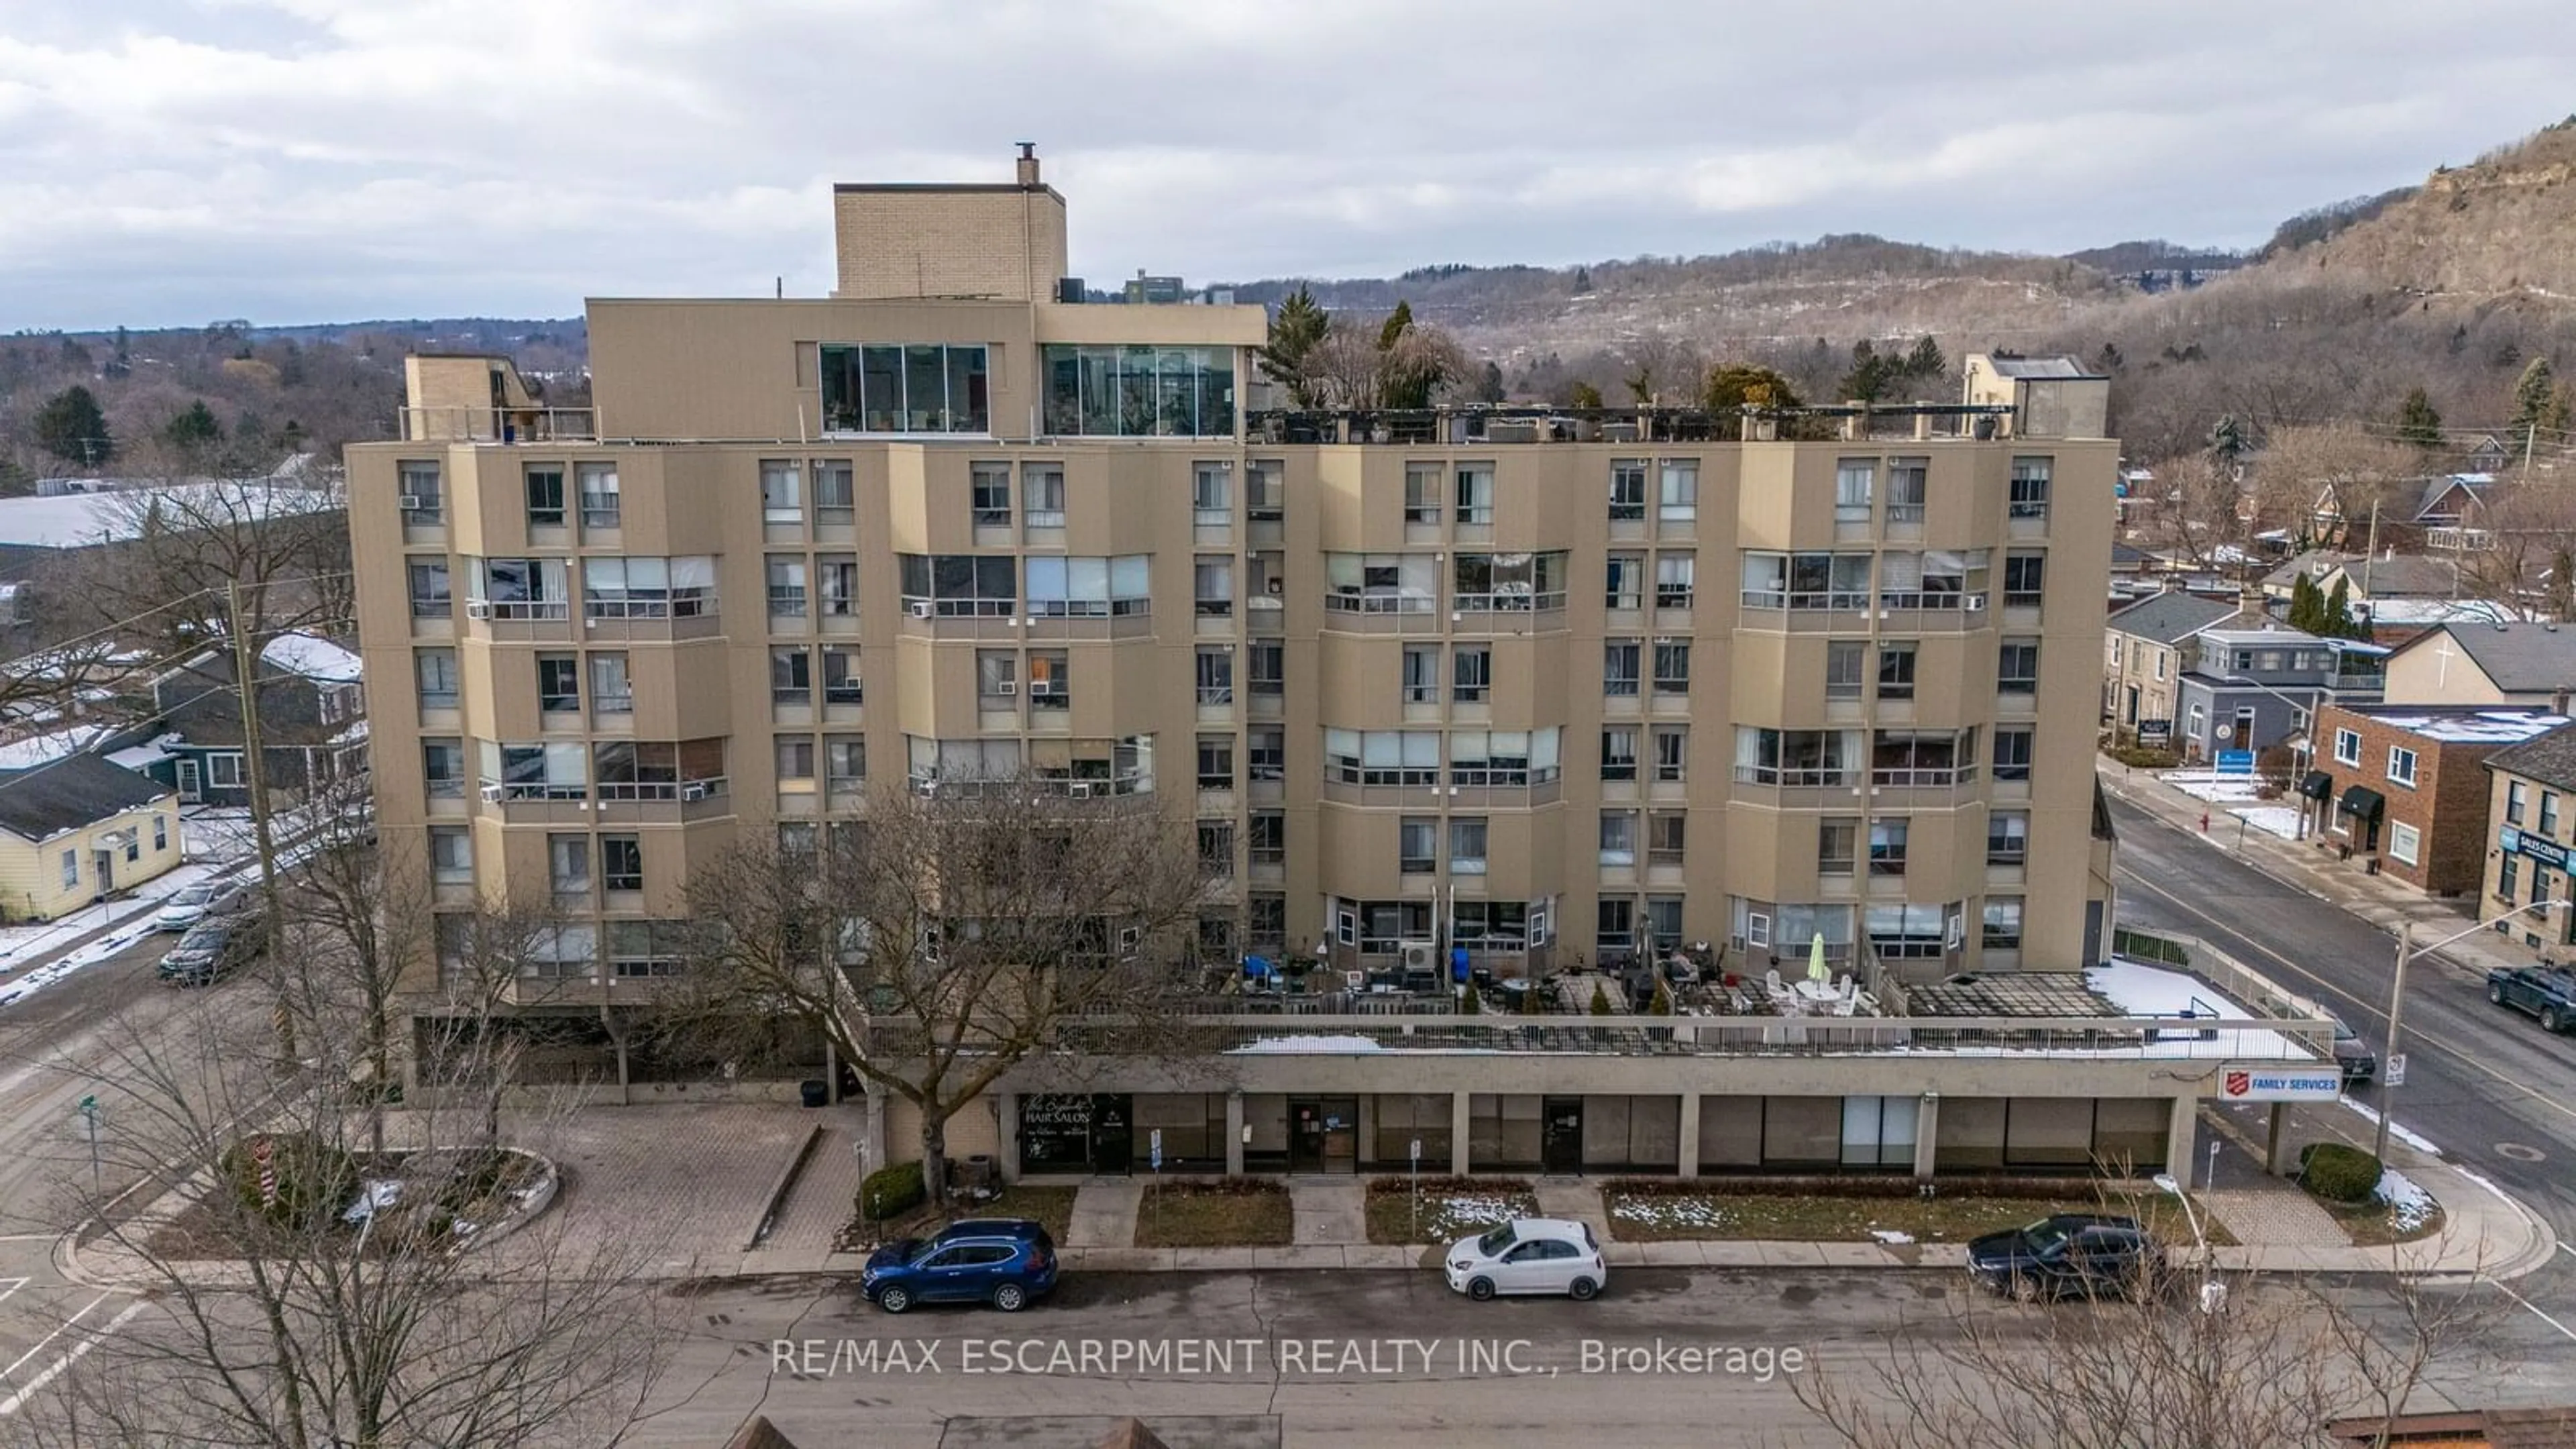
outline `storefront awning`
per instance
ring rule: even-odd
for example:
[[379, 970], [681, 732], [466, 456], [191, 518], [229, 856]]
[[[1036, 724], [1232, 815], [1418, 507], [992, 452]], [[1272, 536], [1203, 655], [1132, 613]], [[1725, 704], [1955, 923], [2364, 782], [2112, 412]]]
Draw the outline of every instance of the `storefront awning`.
[[2384, 796], [2367, 786], [2355, 785], [2347, 788], [2341, 799], [2339, 807], [2341, 811], [2364, 820], [2377, 819], [2383, 814], [2385, 805]]
[[2325, 771], [2309, 771], [2302, 780], [2298, 792], [2309, 799], [2322, 800], [2330, 798], [2332, 791], [2332, 777]]

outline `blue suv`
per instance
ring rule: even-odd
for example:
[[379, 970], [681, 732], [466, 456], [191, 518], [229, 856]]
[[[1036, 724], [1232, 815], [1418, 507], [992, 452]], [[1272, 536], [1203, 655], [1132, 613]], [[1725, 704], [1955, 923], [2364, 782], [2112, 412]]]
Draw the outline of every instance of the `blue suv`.
[[1055, 1244], [1041, 1223], [1023, 1219], [972, 1219], [955, 1222], [928, 1239], [905, 1239], [883, 1246], [870, 1256], [861, 1276], [863, 1296], [888, 1313], [902, 1313], [917, 1303], [958, 1302], [988, 1303], [1003, 1312], [1016, 1312], [1053, 1289], [1058, 1275]]

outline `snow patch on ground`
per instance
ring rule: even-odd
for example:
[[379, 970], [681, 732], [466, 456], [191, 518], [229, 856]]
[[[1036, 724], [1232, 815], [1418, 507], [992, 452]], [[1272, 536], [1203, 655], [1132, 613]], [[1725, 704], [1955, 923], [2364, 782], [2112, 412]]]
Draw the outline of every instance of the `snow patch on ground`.
[[2130, 960], [2119, 959], [2086, 969], [2087, 984], [2130, 1016], [2179, 1016], [2187, 1011], [2202, 1016], [2214, 1011], [2223, 1019], [2248, 1020], [2256, 1015], [2195, 976]]
[[1891, 1245], [1911, 1244], [1917, 1240], [1911, 1234], [1900, 1230], [1884, 1229], [1871, 1229], [1871, 1237], [1882, 1244]]
[[[2436, 1144], [2403, 1125], [2392, 1121], [2389, 1125], [2389, 1134], [2424, 1153], [2439, 1155], [2441, 1150]], [[2347, 1096], [2342, 1099], [2343, 1105], [2361, 1115], [2375, 1125], [2380, 1121], [2380, 1112]]]
[[2399, 1170], [2385, 1169], [2373, 1196], [2390, 1209], [2394, 1231], [2409, 1234], [2419, 1229], [2432, 1217], [2438, 1206], [2431, 1194]]
[[1267, 1054], [1312, 1053], [1369, 1053], [1383, 1050], [1381, 1043], [1371, 1038], [1348, 1035], [1265, 1037], [1231, 1050], [1236, 1053]]
[[1713, 1200], [1702, 1197], [1640, 1196], [1615, 1197], [1609, 1213], [1613, 1220], [1666, 1229], [1681, 1228], [1714, 1229], [1727, 1223], [1727, 1214]]

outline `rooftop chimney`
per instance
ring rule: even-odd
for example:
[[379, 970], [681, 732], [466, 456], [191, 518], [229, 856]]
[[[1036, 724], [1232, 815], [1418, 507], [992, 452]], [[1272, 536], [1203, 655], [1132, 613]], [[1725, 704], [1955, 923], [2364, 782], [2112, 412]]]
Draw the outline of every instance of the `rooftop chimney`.
[[2569, 715], [2571, 692], [2566, 688], [2561, 688], [2553, 693], [2550, 713], [2564, 717]]
[[1020, 142], [1016, 168], [1016, 178], [1018, 186], [1028, 189], [1037, 189], [1041, 184], [1040, 163], [1036, 153], [1034, 142]]

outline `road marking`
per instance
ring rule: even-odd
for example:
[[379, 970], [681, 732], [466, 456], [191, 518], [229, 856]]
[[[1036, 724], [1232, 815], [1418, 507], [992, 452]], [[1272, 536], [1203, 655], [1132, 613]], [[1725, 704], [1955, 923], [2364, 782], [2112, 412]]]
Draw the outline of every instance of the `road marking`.
[[4, 1301], [30, 1281], [27, 1277], [0, 1279], [0, 1301]]
[[[2308, 981], [2339, 994], [2351, 994], [2347, 988], [2332, 982], [2168, 891], [2131, 871], [2127, 872], [2130, 883], [2158, 895], [2179, 910], [2200, 919], [2238, 939]], [[2428, 1043], [2447, 1051], [2456, 1065], [2478, 1071], [2533, 1102], [2572, 1120], [2576, 1120], [2576, 1110], [2558, 1102], [2477, 1060], [2471, 1052], [2443, 1037], [2410, 1028], [2412, 1039]]]
[[[2576, 1341], [2576, 1331], [2531, 1303], [2502, 1282], [2490, 1278], [2484, 1280], [2545, 1323], [2572, 1341]], [[5, 1406], [0, 1406], [0, 1412], [6, 1412]]]
[[4, 1369], [0, 1369], [0, 1382], [12, 1381], [18, 1369], [44, 1350], [47, 1344], [78, 1325], [86, 1315], [111, 1297], [116, 1296], [113, 1292], [102, 1292], [77, 1312], [66, 1322], [56, 1328]]
[[59, 1232], [47, 1233], [15, 1234], [0, 1235], [0, 1244], [22, 1242], [50, 1242], [58, 1240], [62, 1236]]
[[147, 1300], [137, 1300], [118, 1313], [102, 1327], [79, 1340], [64, 1354], [40, 1373], [25, 1387], [0, 1402], [0, 1418], [13, 1414], [31, 1397], [71, 1367], [81, 1358], [148, 1305]]

